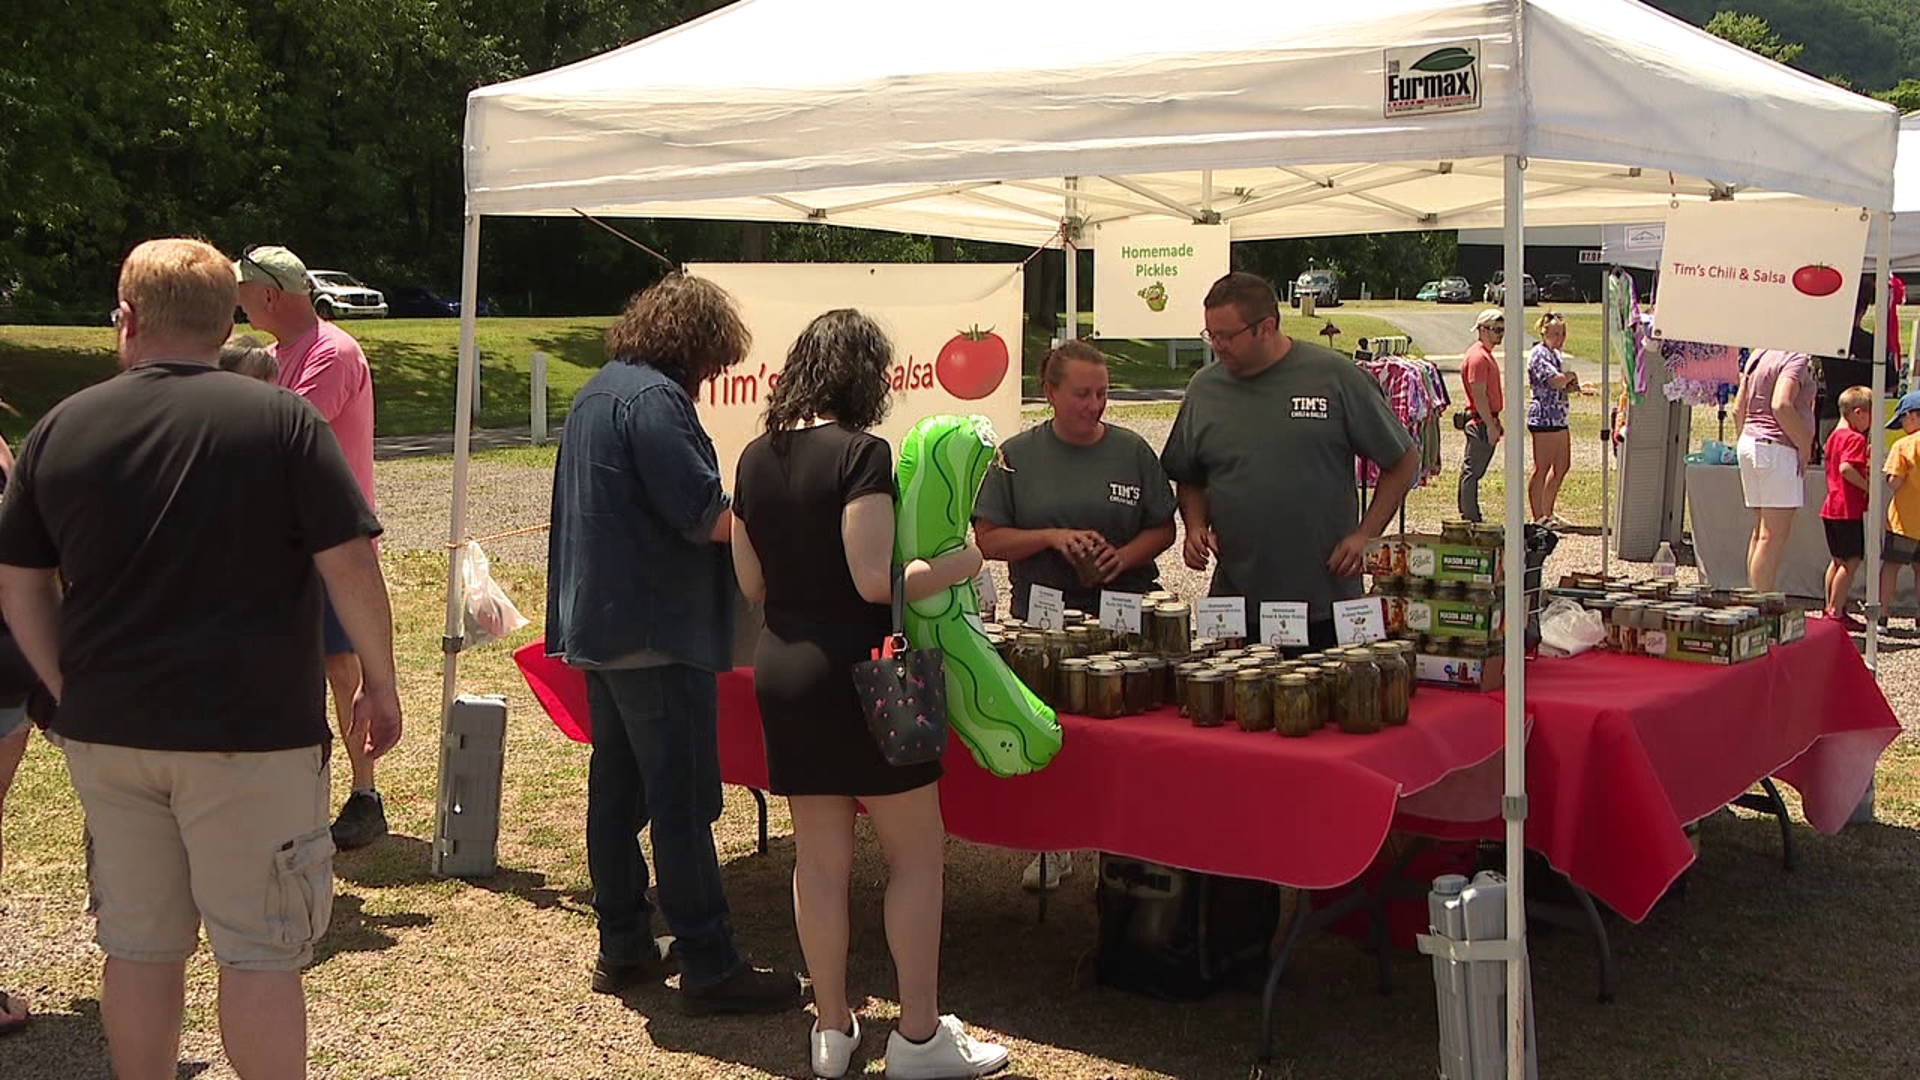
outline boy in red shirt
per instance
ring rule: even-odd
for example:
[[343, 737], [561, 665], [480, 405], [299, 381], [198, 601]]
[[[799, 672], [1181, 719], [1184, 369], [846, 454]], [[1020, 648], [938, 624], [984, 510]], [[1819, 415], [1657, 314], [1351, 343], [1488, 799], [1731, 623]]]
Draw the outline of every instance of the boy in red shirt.
[[1826, 496], [1821, 513], [1831, 560], [1826, 573], [1826, 616], [1843, 622], [1850, 631], [1864, 630], [1864, 624], [1847, 612], [1853, 580], [1865, 555], [1864, 519], [1868, 500], [1869, 445], [1864, 434], [1871, 424], [1872, 390], [1860, 385], [1843, 390], [1837, 402], [1842, 420], [1830, 435], [1825, 445]]

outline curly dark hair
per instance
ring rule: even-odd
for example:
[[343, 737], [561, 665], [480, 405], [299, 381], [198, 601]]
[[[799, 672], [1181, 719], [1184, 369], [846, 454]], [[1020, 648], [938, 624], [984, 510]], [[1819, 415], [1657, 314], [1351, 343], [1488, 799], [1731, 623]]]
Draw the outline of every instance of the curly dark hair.
[[765, 418], [766, 430], [774, 434], [793, 429], [809, 417], [830, 417], [847, 429], [866, 430], [883, 420], [890, 406], [887, 372], [893, 361], [893, 346], [882, 329], [869, 317], [854, 309], [836, 309], [818, 316], [804, 329], [788, 351], [785, 367], [769, 395]]
[[608, 359], [652, 366], [695, 395], [699, 384], [744, 360], [751, 346], [751, 335], [729, 294], [716, 283], [675, 271], [632, 297], [618, 321], [604, 334]]

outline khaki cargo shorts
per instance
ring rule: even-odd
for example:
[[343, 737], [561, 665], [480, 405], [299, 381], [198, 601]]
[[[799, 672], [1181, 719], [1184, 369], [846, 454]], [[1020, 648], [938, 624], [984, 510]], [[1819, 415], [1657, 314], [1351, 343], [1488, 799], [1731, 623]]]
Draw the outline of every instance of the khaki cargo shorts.
[[180, 962], [195, 952], [202, 923], [212, 952], [222, 966], [259, 971], [299, 970], [311, 961], [313, 947], [327, 929], [332, 902], [332, 842], [328, 825], [328, 746], [259, 753], [168, 752], [89, 743], [49, 736], [63, 751], [86, 817], [89, 912], [96, 917], [96, 941], [110, 957], [143, 962]]

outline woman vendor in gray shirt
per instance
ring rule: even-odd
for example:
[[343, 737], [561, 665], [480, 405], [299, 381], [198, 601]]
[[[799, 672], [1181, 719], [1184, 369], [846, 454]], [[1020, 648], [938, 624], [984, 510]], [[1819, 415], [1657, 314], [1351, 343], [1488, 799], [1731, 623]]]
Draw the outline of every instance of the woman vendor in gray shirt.
[[[990, 470], [976, 502], [974, 521], [977, 547], [986, 558], [1008, 561], [1012, 586], [1011, 610], [1015, 618], [1025, 618], [1034, 584], [1063, 591], [1067, 608], [1097, 613], [1100, 590], [1146, 594], [1158, 588], [1157, 556], [1175, 542], [1175, 504], [1171, 484], [1154, 451], [1134, 432], [1103, 423], [1109, 380], [1105, 356], [1089, 343], [1074, 339], [1051, 351], [1042, 364], [1041, 379], [1053, 415], [1048, 422], [1008, 439], [1001, 448], [1008, 469]], [[1052, 888], [1073, 870], [1069, 851], [1038, 854], [1022, 875], [1027, 889]]]
[[978, 497], [973, 517], [978, 545], [984, 557], [1009, 562], [1013, 616], [1024, 620], [1034, 584], [1061, 590], [1067, 608], [1097, 613], [1100, 590], [1145, 594], [1158, 588], [1157, 556], [1173, 544], [1175, 503], [1170, 482], [1153, 450], [1135, 433], [1102, 422], [1109, 388], [1105, 356], [1090, 344], [1075, 339], [1051, 351], [1042, 363], [1041, 378], [1053, 414], [1048, 422], [1007, 439], [1002, 449], [1008, 469], [990, 470]]

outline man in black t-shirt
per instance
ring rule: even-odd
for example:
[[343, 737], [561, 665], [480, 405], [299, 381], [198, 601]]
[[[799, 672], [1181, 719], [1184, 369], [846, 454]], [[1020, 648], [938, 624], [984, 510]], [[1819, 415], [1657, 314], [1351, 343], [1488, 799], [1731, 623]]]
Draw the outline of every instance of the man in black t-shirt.
[[299, 973], [328, 924], [332, 890], [325, 690], [321, 661], [321, 590], [328, 592], [366, 670], [356, 707], [377, 757], [401, 735], [387, 597], [371, 539], [381, 531], [324, 420], [294, 394], [214, 366], [237, 300], [231, 261], [203, 242], [170, 238], [137, 246], [121, 270], [115, 319], [122, 374], [60, 402], [27, 435], [0, 511], [0, 607], [23, 650], [59, 706], [48, 735], [63, 751], [89, 826], [89, 891], [108, 970], [101, 999], [116, 1073], [171, 1076], [183, 1001], [184, 968], [203, 924], [220, 969], [221, 1017], [246, 1017], [221, 1032], [229, 1058], [242, 1076], [299, 1075], [305, 1062], [305, 1014]]

